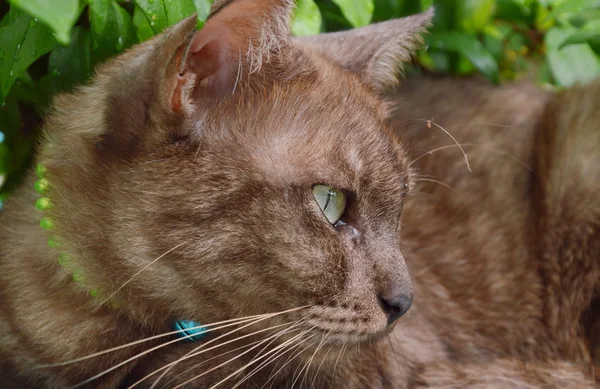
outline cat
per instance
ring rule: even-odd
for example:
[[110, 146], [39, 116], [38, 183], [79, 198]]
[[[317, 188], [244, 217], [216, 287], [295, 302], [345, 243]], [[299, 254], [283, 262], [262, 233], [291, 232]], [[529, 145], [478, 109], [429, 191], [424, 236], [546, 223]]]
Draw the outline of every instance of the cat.
[[[390, 388], [595, 388], [593, 365], [598, 365], [599, 219], [598, 164], [600, 82], [554, 95], [522, 84], [495, 87], [478, 80], [421, 77], [400, 82], [401, 62], [409, 61], [430, 24], [433, 11], [348, 31], [292, 39], [288, 25], [295, 2], [283, 0], [216, 1], [206, 25], [196, 32], [194, 16], [101, 66], [93, 80], [73, 93], [58, 96], [45, 123], [35, 169], [0, 214], [0, 373], [5, 388], [243, 387]], [[198, 337], [177, 337], [173, 325], [185, 319], [203, 326]]]

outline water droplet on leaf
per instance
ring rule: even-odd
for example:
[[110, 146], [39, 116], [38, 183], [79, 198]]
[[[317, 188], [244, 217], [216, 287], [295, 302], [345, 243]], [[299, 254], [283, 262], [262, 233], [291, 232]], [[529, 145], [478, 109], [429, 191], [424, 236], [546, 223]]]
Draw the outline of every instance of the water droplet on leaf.
[[115, 47], [117, 51], [121, 51], [123, 48], [123, 38], [121, 37], [119, 37], [117, 42], [115, 46]]
[[29, 26], [32, 28], [35, 28], [38, 24], [38, 20], [34, 18], [35, 19], [33, 19], [29, 22]]
[[13, 60], [16, 62], [20, 61], [20, 56], [17, 52], [13, 57]]

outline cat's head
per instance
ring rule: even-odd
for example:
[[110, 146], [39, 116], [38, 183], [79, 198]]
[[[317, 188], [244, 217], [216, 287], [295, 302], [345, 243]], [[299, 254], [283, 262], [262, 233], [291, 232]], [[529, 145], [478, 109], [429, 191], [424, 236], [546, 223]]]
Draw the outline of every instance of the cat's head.
[[409, 308], [413, 297], [410, 276], [400, 250], [400, 219], [403, 200], [411, 183], [411, 172], [404, 151], [386, 126], [380, 95], [396, 83], [401, 60], [408, 59], [430, 19], [432, 12], [342, 33], [299, 39], [291, 38], [288, 25], [294, 1], [263, 1], [241, 0], [225, 2], [198, 32], [192, 17], [101, 67], [91, 84], [70, 95], [60, 96], [46, 127], [46, 137], [40, 156], [52, 185], [48, 195], [55, 206], [50, 212], [62, 247], [79, 267], [86, 284], [107, 296], [118, 290], [115, 296], [123, 311], [134, 312], [145, 322], [162, 329], [178, 317], [206, 323], [302, 307], [306, 308], [276, 317], [281, 322], [305, 318], [298, 328], [311, 328], [330, 334], [330, 339], [357, 341], [382, 334]]

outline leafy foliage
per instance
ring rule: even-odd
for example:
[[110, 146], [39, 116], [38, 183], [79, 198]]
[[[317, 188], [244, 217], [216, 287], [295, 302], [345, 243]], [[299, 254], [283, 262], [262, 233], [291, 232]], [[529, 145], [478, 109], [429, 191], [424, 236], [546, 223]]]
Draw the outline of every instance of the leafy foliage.
[[[600, 76], [600, 0], [298, 0], [292, 27], [293, 34], [304, 35], [346, 29], [421, 12], [432, 6], [436, 7], [434, 26], [427, 38], [427, 47], [418, 54], [416, 72], [421, 70], [458, 75], [479, 73], [495, 83], [531, 76], [546, 87], [559, 88]], [[198, 28], [202, 28], [213, 0], [9, 0], [10, 4], [0, 1], [0, 90], [0, 192], [0, 201], [18, 183], [30, 161], [38, 125], [52, 96], [87, 81], [97, 65], [122, 52], [132, 45], [150, 38], [190, 15], [197, 13]]]

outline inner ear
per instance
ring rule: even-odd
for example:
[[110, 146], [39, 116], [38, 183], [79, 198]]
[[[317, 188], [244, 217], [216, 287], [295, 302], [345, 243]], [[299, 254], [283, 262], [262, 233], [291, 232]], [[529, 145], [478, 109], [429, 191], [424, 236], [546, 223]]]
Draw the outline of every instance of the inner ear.
[[167, 107], [172, 112], [185, 112], [187, 108], [195, 108], [199, 102], [197, 97], [207, 98], [219, 98], [231, 93], [238, 81], [245, 81], [256, 68], [255, 63], [268, 64], [269, 60], [277, 56], [277, 50], [285, 45], [285, 41], [289, 39], [289, 22], [294, 2], [289, 0], [266, 0], [262, 1], [239, 0], [221, 2], [202, 29], [193, 33], [175, 55], [175, 66], [167, 72], [166, 83], [168, 91]]
[[[195, 33], [187, 46], [181, 48], [176, 55], [176, 64], [177, 73], [175, 76], [175, 86], [171, 93], [171, 110], [174, 112], [181, 112], [186, 101], [183, 100], [190, 98], [194, 88], [199, 84], [206, 88], [216, 91], [221, 95], [228, 90], [228, 81], [229, 73], [227, 57], [229, 56], [228, 48], [224, 47], [225, 42], [219, 42], [217, 39], [199, 43], [202, 38], [199, 33]], [[189, 100], [187, 103], [192, 104]]]

